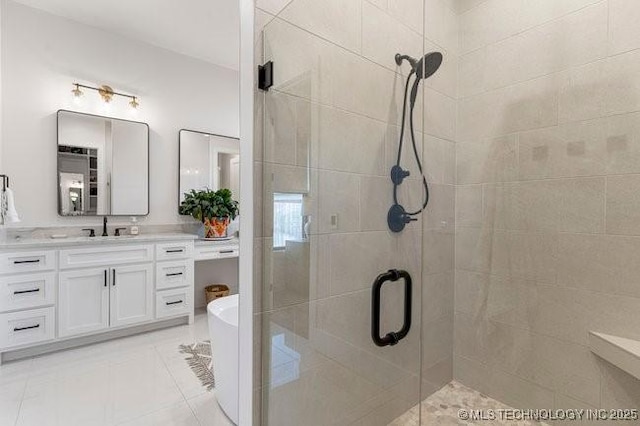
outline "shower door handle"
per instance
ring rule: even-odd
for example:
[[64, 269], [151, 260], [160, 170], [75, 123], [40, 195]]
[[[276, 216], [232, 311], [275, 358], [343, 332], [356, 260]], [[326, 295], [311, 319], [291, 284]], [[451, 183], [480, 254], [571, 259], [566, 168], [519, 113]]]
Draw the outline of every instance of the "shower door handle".
[[[412, 302], [412, 282], [410, 274], [406, 271], [392, 269], [378, 276], [373, 284], [372, 291], [372, 312], [371, 335], [373, 340], [376, 345], [382, 347], [396, 344], [401, 340], [407, 336], [411, 327], [411, 318], [412, 314], [411, 310]], [[384, 336], [380, 336], [380, 320], [381, 298], [381, 291], [384, 284], [389, 281], [394, 282], [399, 280], [400, 278], [404, 279], [405, 288], [404, 303], [404, 322], [402, 328], [396, 332], [389, 332]]]

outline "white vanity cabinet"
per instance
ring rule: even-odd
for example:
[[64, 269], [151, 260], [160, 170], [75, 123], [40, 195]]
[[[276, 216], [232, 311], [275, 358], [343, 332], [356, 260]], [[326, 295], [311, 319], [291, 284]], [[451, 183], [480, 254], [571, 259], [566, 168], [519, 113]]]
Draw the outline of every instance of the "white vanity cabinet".
[[112, 241], [83, 239], [78, 245], [69, 240], [58, 243], [50, 241], [0, 245], [0, 358], [6, 351], [40, 350], [39, 346], [50, 344], [56, 348], [75, 346], [74, 342], [84, 343], [108, 338], [111, 331], [122, 337], [133, 326], [160, 327], [160, 321], [181, 317], [193, 322], [194, 276], [194, 237], [186, 234], [170, 234], [176, 238], [164, 235], [146, 236]]
[[154, 318], [153, 307], [154, 284], [153, 279], [153, 264], [114, 266], [107, 268], [60, 272], [58, 313], [59, 323], [59, 336], [63, 337], [106, 329], [110, 327], [117, 327], [150, 321]]

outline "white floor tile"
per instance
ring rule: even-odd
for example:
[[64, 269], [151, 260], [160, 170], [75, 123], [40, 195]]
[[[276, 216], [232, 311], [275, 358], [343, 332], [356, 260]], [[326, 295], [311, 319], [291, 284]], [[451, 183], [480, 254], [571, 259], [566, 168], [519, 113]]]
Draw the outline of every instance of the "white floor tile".
[[25, 360], [15, 361], [7, 363], [0, 365], [0, 386], [6, 384], [10, 383], [13, 381], [20, 381], [24, 382], [28, 378], [32, 371], [32, 367], [33, 359], [27, 359]]
[[26, 384], [26, 380], [12, 380], [11, 382], [0, 384], [0, 425], [14, 425], [17, 419]]
[[179, 354], [182, 356], [176, 359], [169, 359], [164, 361], [170, 373], [185, 399], [189, 399], [200, 395], [208, 391], [204, 386], [203, 386], [198, 378], [190, 368], [184, 358], [185, 354]]
[[[176, 349], [179, 344], [172, 342], [170, 343], [164, 343], [156, 346], [156, 350], [162, 358], [166, 366], [181, 390], [185, 399], [189, 399], [206, 392], [206, 388], [202, 386], [200, 381], [190, 368], [185, 360], [186, 354], [181, 353]], [[201, 341], [207, 339], [199, 339]]]
[[155, 350], [146, 350], [127, 359], [111, 364], [109, 372], [109, 400], [111, 404], [111, 409], [110, 421], [117, 423], [156, 411], [162, 408], [176, 404], [184, 399], [178, 387], [166, 367], [162, 359]]
[[220, 407], [215, 396], [215, 391], [213, 392], [209, 392], [194, 398], [188, 400], [189, 405], [195, 414], [201, 426], [234, 426], [230, 419], [226, 416]]
[[117, 424], [117, 426], [200, 426], [200, 424], [186, 402], [182, 402], [172, 407], [166, 408], [127, 422]]
[[[179, 345], [209, 339], [206, 312], [197, 315], [194, 325], [179, 326], [41, 356], [32, 359], [7, 363], [0, 367], [0, 425], [41, 426], [106, 426], [121, 425], [200, 426], [195, 410], [206, 424], [231, 425], [219, 408], [212, 392], [207, 392], [186, 363], [184, 354], [179, 353]], [[193, 403], [187, 403], [187, 399], [194, 399]]]
[[90, 376], [85, 379], [62, 383], [56, 382], [39, 391], [36, 396], [25, 398], [22, 402], [20, 409], [17, 425], [26, 426], [37, 426], [107, 425], [108, 411], [108, 394], [106, 380], [101, 382], [98, 376]]
[[14, 425], [16, 421], [18, 416], [21, 403], [20, 399], [16, 400], [0, 400], [0, 425]]

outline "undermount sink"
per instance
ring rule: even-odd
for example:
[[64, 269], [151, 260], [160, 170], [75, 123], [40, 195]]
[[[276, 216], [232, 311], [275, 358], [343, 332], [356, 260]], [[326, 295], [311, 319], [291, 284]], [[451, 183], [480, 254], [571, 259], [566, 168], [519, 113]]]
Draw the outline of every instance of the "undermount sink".
[[61, 239], [61, 241], [72, 241], [85, 242], [89, 242], [96, 241], [94, 242], [105, 241], [114, 241], [130, 239], [138, 237], [134, 235], [126, 235], [116, 236], [110, 235], [112, 236], [97, 236], [91, 237], [87, 236], [67, 238]]
[[86, 237], [90, 239], [92, 238], [98, 240], [111, 240], [128, 239], [138, 237], [134, 235], [122, 235], [120, 236], [104, 236], [88, 237]]

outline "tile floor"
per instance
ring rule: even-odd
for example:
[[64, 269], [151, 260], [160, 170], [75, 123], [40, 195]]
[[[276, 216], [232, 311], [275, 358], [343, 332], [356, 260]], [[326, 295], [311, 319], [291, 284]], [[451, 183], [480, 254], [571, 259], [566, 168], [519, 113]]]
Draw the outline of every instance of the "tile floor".
[[197, 313], [194, 325], [175, 327], [20, 361], [10, 362], [0, 366], [0, 426], [96, 426], [101, 425], [152, 426], [225, 426], [232, 425], [217, 404], [215, 392], [207, 392], [189, 368], [178, 348], [179, 344], [209, 339], [206, 312]]
[[[206, 312], [197, 313], [194, 324], [175, 327], [20, 361], [10, 362], [0, 366], [0, 426], [89, 426], [108, 425], [137, 426], [228, 426], [232, 424], [216, 403], [215, 390], [208, 393], [190, 369], [178, 349], [179, 344], [209, 339]], [[389, 426], [419, 426], [419, 409], [422, 416], [422, 424], [459, 425], [475, 424], [458, 420], [458, 408], [465, 407], [480, 409], [508, 407], [456, 382], [452, 382], [409, 411], [392, 422]], [[522, 422], [521, 426], [535, 425], [530, 422]], [[508, 423], [494, 422], [497, 426]]]
[[546, 426], [545, 423], [526, 421], [515, 422], [511, 421], [487, 420], [478, 422], [461, 420], [458, 413], [460, 409], [486, 410], [491, 409], [507, 409], [511, 407], [482, 394], [455, 381], [453, 381], [441, 389], [389, 424], [389, 426], [420, 426], [420, 411], [422, 425], [463, 425], [530, 426]]

